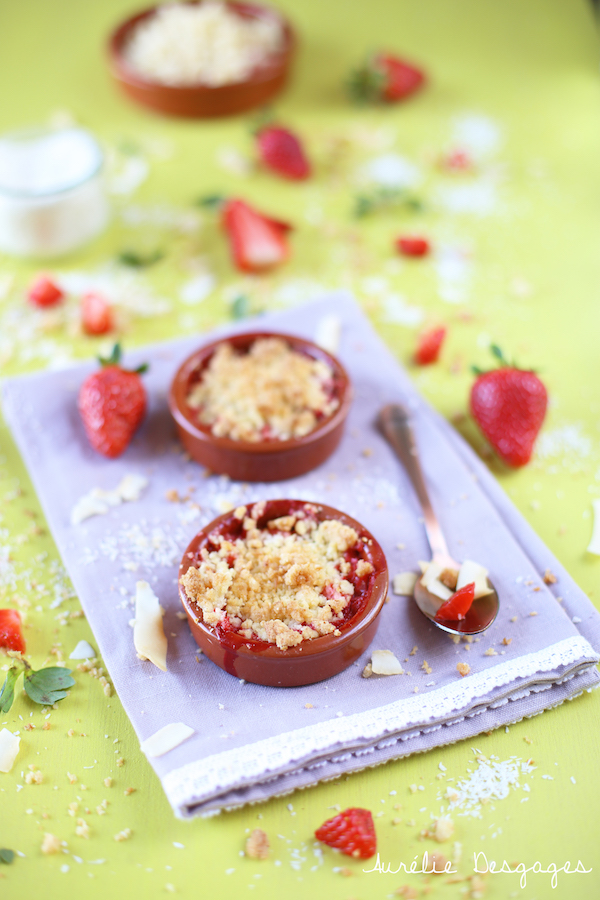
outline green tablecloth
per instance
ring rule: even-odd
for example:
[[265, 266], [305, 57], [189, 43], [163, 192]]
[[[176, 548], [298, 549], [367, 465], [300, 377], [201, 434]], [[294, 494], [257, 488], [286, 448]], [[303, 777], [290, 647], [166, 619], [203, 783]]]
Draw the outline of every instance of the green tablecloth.
[[[90, 248], [49, 267], [73, 285], [101, 272], [117, 296], [122, 341], [129, 346], [207, 329], [233, 315], [235, 297], [245, 295], [253, 312], [302, 301], [329, 287], [352, 289], [427, 398], [484, 454], [487, 449], [466, 414], [471, 362], [486, 366], [490, 340], [542, 374], [552, 401], [534, 461], [520, 471], [510, 472], [488, 457], [503, 488], [595, 602], [599, 561], [585, 551], [591, 532], [591, 501], [600, 494], [598, 325], [600, 157], [598, 38], [591, 8], [585, 2], [457, 0], [279, 3], [297, 26], [300, 45], [292, 83], [275, 107], [279, 116], [302, 133], [315, 164], [315, 178], [298, 186], [245, 166], [252, 159], [251, 116], [216, 122], [168, 121], [134, 107], [116, 91], [107, 74], [103, 42], [110, 28], [137, 5], [118, 0], [92, 4], [63, 0], [26, 0], [0, 8], [0, 127], [5, 130], [43, 122], [75, 120], [95, 131], [107, 149], [115, 212], [110, 230]], [[0, 863], [0, 897], [124, 897], [137, 889], [150, 899], [174, 892], [183, 896], [330, 896], [333, 900], [388, 897], [404, 885], [434, 896], [536, 897], [595, 897], [600, 889], [600, 861], [595, 824], [600, 798], [597, 745], [600, 697], [588, 694], [552, 712], [478, 739], [475, 748], [488, 758], [534, 760], [535, 770], [503, 799], [483, 804], [480, 818], [455, 814], [454, 840], [440, 845], [419, 836], [443, 807], [446, 789], [478, 765], [471, 745], [455, 745], [210, 820], [176, 821], [115, 696], [107, 699], [97, 679], [77, 673], [77, 686], [48, 721], [21, 696], [0, 724], [22, 734], [21, 752], [11, 774], [0, 774], [0, 846], [20, 851], [11, 867]], [[0, 605], [26, 604], [28, 650], [34, 665], [92, 636], [72, 597], [19, 455], [3, 425], [0, 429]], [[107, 342], [78, 335], [76, 296], [57, 314], [39, 318], [25, 305], [24, 289], [39, 267], [0, 256], [0, 367], [5, 375], [96, 354]], [[553, 891], [550, 874], [529, 873], [522, 889], [517, 874], [493, 874], [448, 885], [448, 877], [364, 872], [372, 866], [314, 848], [313, 830], [338, 807], [365, 806], [375, 813], [381, 859], [394, 870], [435, 849], [451, 859], [462, 844], [458, 873], [472, 879], [475, 858], [547, 868], [580, 861], [587, 874], [560, 875]], [[198, 197], [215, 191], [240, 196], [296, 225], [291, 262], [270, 276], [242, 278], [232, 268], [222, 235], [211, 216], [193, 204]], [[407, 104], [359, 111], [349, 105], [339, 85], [364, 52], [384, 45], [424, 65], [431, 85]], [[351, 215], [362, 173], [382, 157], [415, 165], [423, 212], [392, 207], [359, 221]], [[460, 125], [487, 145], [473, 174], [452, 177], [440, 169], [439, 157], [457, 145]], [[418, 370], [410, 365], [418, 326], [429, 321], [448, 325], [448, 337], [440, 365]], [[393, 252], [392, 239], [403, 230], [427, 233], [438, 251], [436, 257], [403, 264]], [[165, 252], [164, 259], [146, 271], [127, 273], [113, 261], [124, 249]], [[245, 837], [255, 826], [268, 832], [273, 850], [265, 862], [242, 857]], [[46, 857], [40, 848], [45, 831], [65, 841], [68, 852]], [[189, 283], [204, 274], [213, 288], [202, 301]], [[42, 784], [25, 782], [31, 765], [43, 773]], [[123, 829], [132, 829], [128, 841], [113, 841]]]

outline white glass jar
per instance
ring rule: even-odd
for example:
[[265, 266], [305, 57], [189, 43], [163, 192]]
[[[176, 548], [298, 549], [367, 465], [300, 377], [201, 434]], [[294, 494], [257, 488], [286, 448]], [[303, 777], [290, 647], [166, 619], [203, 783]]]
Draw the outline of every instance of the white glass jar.
[[57, 129], [36, 129], [6, 134], [0, 137], [0, 251], [23, 257], [49, 258], [65, 254], [83, 245], [101, 232], [108, 221], [109, 209], [102, 182], [103, 154], [95, 138], [83, 128], [68, 127]]

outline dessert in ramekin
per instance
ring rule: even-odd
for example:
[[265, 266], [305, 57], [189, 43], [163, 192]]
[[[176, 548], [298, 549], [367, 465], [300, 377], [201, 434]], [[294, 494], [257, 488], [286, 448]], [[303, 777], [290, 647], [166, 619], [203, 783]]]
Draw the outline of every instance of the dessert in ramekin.
[[337, 359], [315, 344], [299, 337], [277, 333], [253, 332], [230, 336], [200, 348], [183, 363], [173, 379], [169, 396], [169, 405], [180, 439], [191, 457], [212, 471], [245, 481], [278, 481], [302, 475], [324, 462], [338, 446], [351, 402], [351, 385], [346, 371]]
[[[294, 35], [290, 25], [279, 12], [257, 4], [240, 2], [218, 3], [164, 3], [145, 10], [124, 21], [110, 36], [108, 49], [112, 74], [125, 93], [138, 103], [168, 115], [203, 118], [233, 115], [270, 102], [286, 83], [294, 50]], [[250, 29], [267, 32], [263, 55], [255, 55], [262, 45], [250, 48], [249, 65], [240, 67], [240, 58], [244, 55], [243, 34], [227, 28], [227, 17], [239, 20], [241, 28], [246, 22]], [[202, 31], [194, 21], [186, 21], [201, 6], [212, 15]], [[268, 31], [279, 31], [275, 41], [269, 39]], [[194, 47], [193, 41], [197, 37], [201, 45]], [[144, 46], [136, 47], [141, 36]]]
[[179, 592], [194, 637], [203, 652], [220, 667], [234, 676], [259, 684], [292, 687], [322, 681], [346, 669], [366, 650], [375, 634], [388, 587], [388, 573], [385, 555], [374, 537], [360, 523], [332, 507], [298, 500], [283, 499], [255, 502], [218, 517], [196, 535], [184, 553], [179, 571]]

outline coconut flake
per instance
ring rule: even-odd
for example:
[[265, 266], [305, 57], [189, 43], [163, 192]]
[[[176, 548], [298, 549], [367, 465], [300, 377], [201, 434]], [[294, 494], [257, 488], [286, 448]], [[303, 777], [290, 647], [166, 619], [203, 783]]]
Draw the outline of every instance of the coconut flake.
[[20, 737], [13, 734], [7, 729], [3, 728], [0, 732], [0, 772], [7, 773], [11, 770], [19, 750], [20, 741]]
[[399, 661], [391, 651], [387, 650], [375, 650], [372, 654], [371, 661], [372, 673], [380, 675], [391, 675], [404, 674], [404, 671]]
[[190, 737], [194, 733], [194, 729], [181, 722], [169, 724], [160, 729], [140, 744], [140, 748], [145, 755], [149, 757], [156, 757], [161, 756], [178, 746]]
[[147, 582], [139, 580], [136, 584], [136, 612], [134, 630], [134, 645], [139, 656], [150, 661], [163, 671], [167, 670], [166, 660], [167, 652], [167, 640], [165, 636], [162, 621], [162, 611], [158, 599]]
[[149, 480], [140, 474], [127, 474], [115, 489], [107, 491], [101, 488], [94, 488], [78, 500], [71, 512], [71, 524], [76, 525], [93, 516], [106, 514], [110, 508], [125, 502], [138, 501]]
[[413, 572], [403, 572], [396, 574], [393, 578], [392, 587], [394, 595], [408, 596], [412, 596], [417, 579], [417, 574]]
[[589, 543], [587, 547], [587, 551], [596, 555], [600, 555], [600, 499], [596, 499], [592, 501], [593, 513], [594, 518], [592, 535]]
[[75, 659], [73, 660], [95, 658], [96, 653], [92, 646], [86, 640], [81, 640], [70, 654], [69, 659]]
[[491, 593], [493, 589], [489, 587], [487, 580], [488, 570], [479, 564], [470, 560], [465, 560], [462, 564], [459, 571], [456, 588], [457, 591], [468, 584], [475, 583], [474, 600]]

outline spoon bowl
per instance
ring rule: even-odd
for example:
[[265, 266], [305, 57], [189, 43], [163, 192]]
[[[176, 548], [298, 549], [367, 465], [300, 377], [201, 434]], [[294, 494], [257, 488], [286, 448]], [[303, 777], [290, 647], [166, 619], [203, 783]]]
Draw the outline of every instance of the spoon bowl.
[[[451, 557], [442, 531], [430, 501], [422, 471], [408, 411], [400, 404], [389, 404], [381, 410], [379, 419], [382, 432], [403, 464], [423, 510], [424, 526], [432, 552], [432, 562], [437, 563], [443, 568], [459, 570], [461, 565]], [[463, 619], [454, 621], [447, 620], [441, 621], [434, 618], [443, 601], [428, 590], [418, 578], [414, 590], [414, 599], [421, 612], [440, 629], [450, 634], [463, 635], [474, 635], [483, 632], [493, 624], [499, 609], [499, 597], [491, 582], [486, 580], [491, 592], [474, 601]]]

